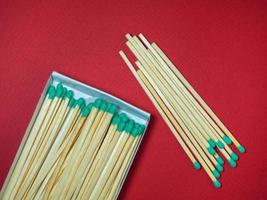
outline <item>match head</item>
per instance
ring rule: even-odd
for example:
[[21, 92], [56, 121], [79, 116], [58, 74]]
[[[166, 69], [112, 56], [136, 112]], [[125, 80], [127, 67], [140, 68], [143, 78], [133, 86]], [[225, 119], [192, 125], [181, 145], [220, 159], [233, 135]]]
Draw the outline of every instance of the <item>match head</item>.
[[91, 108], [90, 110], [89, 103], [87, 106], [83, 107], [82, 112], [81, 116], [82, 114], [82, 117], [87, 117], [89, 115]]
[[118, 124], [120, 120], [120, 117], [117, 115], [115, 115], [112, 120], [111, 124], [114, 125]]
[[234, 152], [233, 151], [230, 155], [233, 160], [236, 161], [239, 159], [238, 155]]
[[88, 106], [90, 110], [91, 111], [94, 106], [94, 102], [93, 104], [92, 102], [88, 104]]
[[246, 152], [246, 150], [244, 146], [240, 145], [236, 148], [238, 149], [241, 154], [242, 152], [242, 154]]
[[221, 166], [218, 162], [216, 165], [216, 167], [219, 172], [222, 172], [223, 170], [222, 164]]
[[107, 110], [108, 104], [104, 101], [103, 100], [101, 106], [100, 104], [99, 110], [105, 112]]
[[208, 141], [209, 144], [214, 148], [216, 145], [213, 139], [211, 137]]
[[64, 101], [66, 98], [67, 90], [68, 92], [67, 88], [63, 87], [63, 92], [62, 97]]
[[99, 98], [97, 99], [96, 99], [94, 103], [96, 108], [99, 108], [101, 105], [103, 101], [103, 100]]
[[232, 141], [231, 140], [228, 136], [224, 135], [223, 138], [224, 142], [228, 145], [232, 144]]
[[224, 147], [224, 143], [223, 145], [222, 141], [218, 140], [217, 145], [220, 149], [223, 149]]
[[134, 121], [133, 120], [129, 120], [129, 121], [126, 126], [125, 131], [127, 133], [131, 133], [134, 127]]
[[196, 170], [200, 170], [201, 168], [201, 166], [199, 162], [197, 161], [194, 162], [194, 167]]
[[207, 149], [210, 154], [213, 155], [216, 153], [213, 147], [211, 146], [210, 145]]
[[49, 85], [48, 92], [48, 98], [50, 99], [54, 99], [54, 98], [56, 95], [56, 89], [52, 84], [50, 87]]
[[230, 158], [228, 161], [231, 167], [235, 168], [237, 164], [236, 163], [233, 159]]
[[220, 174], [215, 168], [212, 172], [215, 177], [218, 178], [220, 177]]
[[217, 180], [216, 179], [213, 183], [216, 188], [221, 188], [221, 185], [219, 181]]
[[129, 119], [125, 113], [120, 113], [119, 116], [120, 116], [122, 121], [125, 122], [127, 122]]
[[139, 125], [139, 129], [140, 131], [139, 133], [141, 136], [144, 132], [146, 127], [144, 126], [146, 125]]
[[222, 159], [219, 155], [216, 159], [220, 165], [223, 165], [224, 163], [223, 159]]
[[134, 127], [131, 133], [132, 136], [135, 137], [138, 135], [139, 135], [139, 131], [140, 131], [138, 127]]
[[120, 132], [124, 131], [125, 127], [126, 127], [126, 123], [124, 122], [120, 122], [118, 126], [117, 131]]
[[115, 105], [110, 103], [108, 106], [107, 112], [112, 113], [110, 114], [114, 114], [117, 110], [119, 108]]
[[61, 96], [62, 98], [64, 88], [62, 83], [59, 83], [56, 88], [56, 96], [60, 98]]
[[72, 99], [70, 98], [72, 98], [74, 94], [72, 90], [68, 90], [65, 96], [67, 98], [70, 100]]
[[85, 99], [83, 98], [79, 98], [76, 103], [75, 108], [77, 104], [81, 110], [82, 110], [86, 103], [85, 104]]
[[71, 108], [74, 108], [76, 104], [76, 100], [77, 101], [74, 97], [72, 97], [69, 102], [69, 105], [67, 105]]

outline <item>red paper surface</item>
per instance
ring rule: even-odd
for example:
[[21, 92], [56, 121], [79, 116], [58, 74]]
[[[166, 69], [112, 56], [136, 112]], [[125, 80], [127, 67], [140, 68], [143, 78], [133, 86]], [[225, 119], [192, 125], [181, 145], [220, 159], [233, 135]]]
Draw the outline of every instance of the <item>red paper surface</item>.
[[[0, 140], [0, 185], [2, 185], [10, 167], [43, 88], [50, 74], [54, 70], [115, 95], [151, 113], [152, 120], [137, 157], [120, 196], [121, 199], [198, 199], [235, 199], [267, 199], [267, 151], [266, 106], [267, 38], [266, 1], [123, 1], [34, 1], [0, 2], [0, 121], [1, 125]], [[156, 110], [118, 54], [119, 49], [126, 49], [124, 35], [128, 32], [135, 34], [142, 32], [151, 41], [155, 41], [173, 61], [220, 118], [247, 149], [247, 153], [241, 157], [235, 170], [226, 165], [221, 180], [222, 186], [220, 190], [215, 189], [204, 171], [196, 171], [178, 143]]]

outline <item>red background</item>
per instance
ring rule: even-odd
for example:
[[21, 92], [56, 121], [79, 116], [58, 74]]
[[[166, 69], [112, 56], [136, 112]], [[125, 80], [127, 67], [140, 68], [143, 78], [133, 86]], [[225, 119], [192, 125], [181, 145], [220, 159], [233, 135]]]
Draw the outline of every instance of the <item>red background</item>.
[[[267, 151], [266, 106], [267, 38], [266, 1], [116, 1], [28, 1], [0, 2], [0, 121], [1, 125], [0, 140], [0, 185], [2, 185], [7, 174], [42, 90], [52, 70], [57, 71], [117, 96], [151, 113], [153, 117], [147, 133], [132, 169], [120, 195], [121, 199], [227, 199], [267, 199]], [[141, 32], [151, 41], [156, 41], [228, 127], [247, 149], [247, 153], [241, 157], [235, 170], [226, 165], [221, 180], [222, 186], [221, 190], [216, 190], [204, 171], [196, 172], [189, 160], [152, 104], [119, 56], [118, 51], [126, 48], [124, 44], [126, 40], [124, 36], [128, 32], [134, 34]]]

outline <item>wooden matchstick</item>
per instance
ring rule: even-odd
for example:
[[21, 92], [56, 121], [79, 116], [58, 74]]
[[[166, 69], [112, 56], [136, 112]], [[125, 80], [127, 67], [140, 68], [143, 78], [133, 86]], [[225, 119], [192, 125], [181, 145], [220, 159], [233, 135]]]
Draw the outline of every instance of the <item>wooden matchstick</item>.
[[122, 166], [123, 162], [127, 159], [126, 157], [131, 150], [132, 146], [134, 146], [136, 142], [137, 140], [138, 142], [138, 138], [137, 136], [141, 134], [139, 126], [139, 124], [135, 124], [135, 126], [131, 133], [130, 134], [129, 138], [122, 151], [116, 163], [103, 188], [99, 197], [99, 199], [105, 199], [111, 187], [114, 182], [116, 177]]
[[152, 43], [152, 46], [171, 69], [183, 84], [194, 97], [201, 105], [212, 118], [221, 129], [229, 138], [225, 137], [226, 139], [224, 140], [229, 141], [227, 140], [231, 139], [237, 148], [241, 153], [245, 153], [245, 149], [232, 134], [221, 121], [212, 110], [205, 102], [200, 96], [194, 89], [191, 85], [183, 76], [175, 66], [164, 53], [155, 43]]
[[50, 106], [46, 116], [39, 130], [36, 138], [34, 143], [32, 145], [31, 150], [28, 155], [20, 174], [20, 175], [17, 180], [16, 184], [12, 190], [12, 192], [10, 196], [11, 199], [15, 198], [19, 192], [26, 175], [27, 175], [29, 167], [30, 167], [37, 153], [39, 148], [42, 143], [43, 139], [45, 136], [44, 134], [49, 127], [54, 117], [57, 112], [57, 107], [58, 109], [59, 105], [60, 98], [63, 92], [63, 87], [60, 83], [57, 87], [56, 95], [53, 100]]
[[41, 168], [39, 173], [34, 182], [33, 186], [30, 190], [30, 195], [29, 196], [31, 197], [36, 194], [37, 190], [47, 176], [53, 166], [58, 159], [64, 148], [66, 144], [62, 142], [66, 140], [66, 139], [71, 131], [79, 115], [83, 100], [76, 101], [73, 97], [69, 103], [68, 108], [69, 112], [65, 119], [63, 124], [59, 131], [58, 135], [48, 155]]
[[78, 199], [82, 198], [82, 195], [83, 197], [85, 192], [86, 192], [86, 196], [91, 193], [94, 188], [96, 183], [104, 168], [108, 159], [110, 156], [119, 138], [124, 130], [126, 125], [125, 120], [123, 122], [121, 119], [121, 122], [119, 122], [116, 132], [115, 132], [113, 137], [108, 146], [107, 149], [104, 150], [103, 154], [99, 160], [96, 167], [88, 174], [84, 182], [83, 186], [79, 192]]
[[5, 190], [3, 191], [2, 195], [2, 199], [4, 200], [8, 198], [17, 181], [18, 177], [20, 174], [26, 160], [31, 149], [32, 145], [36, 138], [39, 130], [44, 120], [49, 109], [50, 105], [54, 98], [56, 94], [56, 90], [54, 86], [51, 85], [47, 90], [47, 94], [44, 100], [31, 130], [25, 144], [20, 156], [11, 175], [10, 179]]
[[[108, 148], [115, 133], [121, 120], [121, 118], [120, 117], [116, 115], [117, 116], [113, 117], [111, 124], [108, 131], [100, 148], [97, 154], [92, 162], [92, 165], [88, 171], [88, 172], [85, 177], [84, 175], [84, 180], [79, 182], [76, 188], [75, 192], [72, 197], [73, 198], [80, 198], [79, 195], [81, 195], [84, 191], [85, 186], [89, 183], [87, 182], [90, 181], [95, 177], [96, 177], [96, 174], [94, 173], [96, 169], [99, 170], [100, 168], [101, 162], [106, 153]], [[94, 175], [92, 178], [92, 174], [94, 174]]]
[[[201, 164], [213, 182], [215, 186], [216, 187], [220, 187], [220, 184], [212, 172], [206, 164], [206, 163], [196, 150], [195, 148], [187, 138], [182, 128], [181, 129], [177, 123], [176, 124], [177, 129], [175, 128], [171, 122], [170, 123], [169, 117], [173, 119], [174, 119], [169, 111], [164, 104], [160, 99], [160, 98], [155, 99], [155, 96], [157, 96], [155, 92], [152, 94], [156, 95], [154, 96], [149, 92], [153, 91], [146, 88], [150, 85], [148, 84], [144, 84], [143, 80], [138, 76], [143, 74], [137, 73], [125, 55], [121, 51], [120, 53], [128, 66], [131, 70], [141, 85], [156, 107], [164, 119], [167, 124], [170, 128], [176, 137], [183, 148], [187, 149], [183, 147], [186, 146], [183, 141], [180, 137], [177, 131], [178, 130], [179, 130], [181, 135], [186, 142], [190, 147], [190, 148], [194, 153], [195, 156], [197, 156], [198, 160]], [[190, 155], [187, 151], [185, 152]], [[164, 109], [161, 107], [165, 107]], [[169, 114], [165, 114], [165, 112], [167, 113]]]
[[125, 129], [122, 133], [108, 161], [96, 184], [94, 189], [90, 195], [91, 196], [85, 196], [85, 199], [93, 200], [94, 199], [98, 199], [99, 196], [106, 182], [120, 155], [124, 147], [127, 143], [127, 141], [129, 138], [129, 134], [131, 133], [134, 126], [134, 122], [130, 120], [127, 124]]
[[[107, 132], [108, 128], [110, 125], [112, 118], [116, 112], [117, 108], [114, 104], [108, 104], [106, 109], [104, 109], [105, 114], [103, 116], [102, 120], [97, 129], [95, 133], [95, 136], [85, 154], [83, 160], [79, 163], [79, 167], [74, 176], [73, 179], [68, 179], [70, 180], [69, 185], [69, 187], [65, 187], [63, 190], [63, 195], [67, 193], [66, 197], [67, 199], [71, 197], [76, 188], [76, 187], [83, 178], [84, 173], [86, 174], [89, 170], [96, 154]], [[99, 108], [102, 109], [102, 107]], [[66, 186], [68, 185], [67, 183]]]

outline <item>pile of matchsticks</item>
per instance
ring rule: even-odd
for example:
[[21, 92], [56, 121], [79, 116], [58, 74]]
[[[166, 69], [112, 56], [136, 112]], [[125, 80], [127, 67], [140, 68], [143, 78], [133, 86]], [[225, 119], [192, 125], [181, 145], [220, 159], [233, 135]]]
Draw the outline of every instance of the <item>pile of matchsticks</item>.
[[222, 187], [218, 179], [223, 169], [224, 162], [220, 154], [227, 160], [231, 167], [236, 167], [236, 162], [238, 158], [237, 154], [233, 152], [230, 146], [233, 143], [240, 152], [244, 154], [245, 148], [235, 138], [198, 94], [186, 80], [176, 67], [155, 43], [150, 44], [146, 38], [140, 33], [139, 37], [126, 34], [127, 41], [126, 44], [137, 59], [135, 63], [138, 69], [137, 71], [122, 50], [119, 53], [131, 71], [153, 103], [192, 162], [196, 169], [203, 167], [207, 174], [213, 182], [216, 188]]
[[135, 149], [139, 142], [146, 126], [136, 123], [127, 117], [125, 113], [118, 111], [118, 107], [101, 99], [97, 99], [93, 102], [86, 105], [84, 98], [75, 99], [72, 91], [65, 88], [61, 82], [56, 87], [52, 85], [49, 88], [35, 120], [8, 181], [1, 195], [1, 199], [5, 200], [40, 199], [54, 199], [58, 200], [75, 199], [115, 199], [125, 174], [132, 158], [133, 158]]

